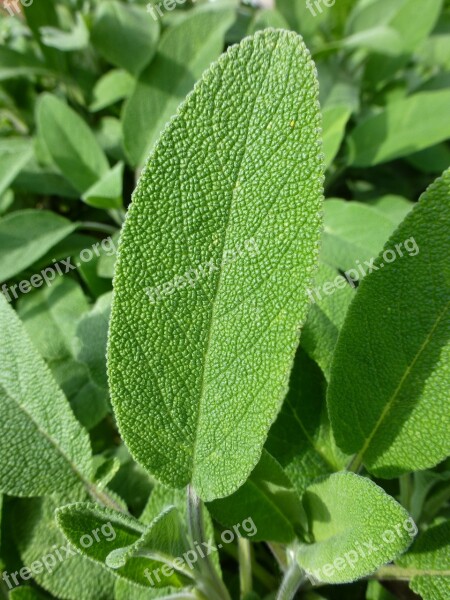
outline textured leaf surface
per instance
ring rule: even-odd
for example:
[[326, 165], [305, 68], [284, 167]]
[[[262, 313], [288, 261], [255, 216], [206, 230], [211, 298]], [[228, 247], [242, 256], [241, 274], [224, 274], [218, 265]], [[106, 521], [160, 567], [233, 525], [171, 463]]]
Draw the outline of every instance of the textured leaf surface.
[[0, 220], [0, 281], [4, 281], [14, 276], [32, 264], [50, 249], [76, 229], [77, 225], [58, 215], [49, 211], [45, 211], [29, 209], [30, 210], [17, 211], [9, 214]]
[[[139, 555], [133, 556], [133, 551], [140, 548], [145, 541], [159, 545], [155, 550], [159, 550], [161, 546], [169, 545], [172, 540], [169, 536], [161, 535], [161, 522], [165, 523], [167, 518], [167, 512], [157, 517], [145, 529], [137, 520], [120, 513], [107, 509], [103, 509], [94, 504], [78, 503], [60, 508], [56, 512], [56, 518], [58, 525], [72, 545], [83, 555], [100, 564], [110, 572], [126, 580], [148, 587], [149, 581], [145, 574], [146, 568], [151, 573], [154, 569], [161, 568], [162, 561], [149, 556]], [[83, 543], [82, 536], [87, 532], [93, 531], [97, 527], [106, 527], [106, 531], [112, 531], [115, 535], [107, 535], [97, 543], [87, 547]], [[168, 586], [181, 587], [181, 579], [174, 573], [167, 577], [162, 574], [160, 583], [155, 578], [155, 587], [164, 587]], [[177, 532], [173, 527], [170, 532], [174, 536]], [[164, 532], [168, 534], [168, 529], [164, 527]], [[152, 530], [156, 537], [151, 538]], [[106, 565], [113, 564], [115, 568]]]
[[386, 245], [389, 249], [413, 236], [419, 252], [387, 264], [382, 254], [375, 262], [376, 270], [364, 279], [350, 308], [336, 348], [328, 395], [330, 416], [337, 443], [347, 453], [357, 453], [355, 464], [363, 462], [370, 471], [380, 476], [393, 477], [405, 472], [434, 466], [449, 454], [450, 398], [448, 394], [450, 357], [448, 308], [450, 295], [449, 241], [450, 217], [450, 169], [429, 188]]
[[[54, 514], [57, 507], [71, 499], [84, 498], [86, 493], [78, 490], [70, 495], [40, 498], [22, 499], [15, 505], [12, 518], [14, 536], [23, 564], [33, 568], [33, 579], [44, 589], [51, 593], [52, 597], [70, 600], [112, 600], [115, 577], [99, 565], [78, 554], [68, 544], [56, 523]], [[91, 536], [94, 528], [82, 532]]]
[[169, 29], [161, 40], [155, 59], [141, 75], [137, 83], [135, 90], [126, 105], [123, 118], [124, 144], [127, 155], [133, 165], [140, 166], [146, 158], [148, 153], [158, 138], [166, 123], [175, 112], [178, 106], [200, 77], [203, 72], [219, 55], [223, 49], [223, 38], [226, 31], [233, 21], [234, 15], [233, 10], [219, 5], [202, 7], [195, 11], [180, 23]]
[[368, 479], [351, 473], [336, 473], [321, 481], [310, 486], [302, 498], [310, 522], [311, 544], [302, 544], [297, 555], [300, 566], [317, 581], [331, 583], [343, 583], [353, 581], [368, 575], [384, 564], [393, 560], [410, 545], [413, 536], [409, 532], [411, 521], [405, 509], [383, 490]]
[[411, 589], [425, 600], [440, 600], [450, 597], [450, 520], [431, 527], [419, 537], [409, 552], [396, 563], [407, 569], [412, 577], [409, 585]]
[[[162, 136], [139, 183], [122, 235], [116, 274], [109, 351], [109, 373], [113, 401], [121, 432], [134, 457], [165, 483], [180, 487], [191, 481], [205, 501], [230, 494], [244, 482], [259, 459], [266, 434], [279, 409], [286, 387], [301, 325], [308, 309], [307, 291], [316, 262], [321, 216], [322, 167], [319, 140], [320, 120], [314, 67], [299, 35], [268, 30], [233, 47], [208, 71]], [[182, 274], [205, 265], [190, 285]], [[150, 289], [162, 285], [163, 296], [154, 298]]]
[[0, 464], [0, 489], [10, 494], [20, 496], [32, 496], [70, 489], [78, 482], [91, 477], [91, 453], [88, 435], [77, 422], [66, 399], [56, 384], [42, 358], [37, 354], [25, 332], [19, 318], [0, 294], [0, 329], [2, 333], [0, 383], [0, 453], [3, 458]]

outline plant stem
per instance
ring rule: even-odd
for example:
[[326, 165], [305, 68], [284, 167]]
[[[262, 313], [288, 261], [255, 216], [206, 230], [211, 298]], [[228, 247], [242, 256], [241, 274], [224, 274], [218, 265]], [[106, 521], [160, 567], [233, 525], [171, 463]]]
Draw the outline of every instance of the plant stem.
[[[274, 589], [277, 585], [277, 579], [271, 574], [261, 565], [256, 561], [254, 556], [252, 552], [251, 560], [252, 572], [255, 579], [256, 579], [269, 590]], [[238, 553], [236, 547], [230, 544], [224, 545], [223, 551], [235, 560], [238, 561], [239, 559]]]
[[446, 577], [450, 576], [450, 569], [444, 570], [425, 569], [405, 568], [390, 565], [382, 567], [375, 572], [372, 578], [379, 580], [397, 580], [408, 581], [416, 576], [437, 576]]
[[190, 484], [187, 489], [187, 510], [190, 536], [193, 544], [193, 548], [197, 555], [198, 559], [196, 563], [196, 568], [199, 572], [200, 578], [198, 585], [199, 590], [204, 593], [209, 600], [231, 600], [228, 590], [219, 576], [213, 563], [208, 555], [202, 557], [195, 547], [196, 542], [201, 547], [203, 543], [207, 541], [205, 532], [203, 512], [204, 508], [203, 503]]
[[400, 476], [399, 480], [400, 484], [400, 502], [408, 512], [410, 512], [411, 494], [412, 496], [413, 488], [412, 478], [410, 473], [407, 473]]
[[287, 558], [285, 549], [280, 544], [272, 542], [268, 542], [267, 545], [275, 558], [282, 572], [286, 572], [288, 565]]
[[358, 474], [361, 471], [362, 467], [362, 456], [358, 454], [355, 454], [350, 461], [346, 467], [346, 471], [350, 471]]
[[299, 590], [302, 585], [306, 580], [304, 573], [298, 565], [294, 561], [286, 571], [277, 595], [275, 600], [293, 600], [297, 591]]
[[112, 234], [116, 233], [118, 230], [118, 228], [108, 224], [95, 222], [91, 222], [85, 221], [87, 222], [80, 222], [79, 226], [83, 229], [89, 229], [87, 230], [102, 232]]
[[241, 599], [252, 592], [252, 576], [251, 545], [248, 539], [239, 537], [238, 542], [239, 568], [240, 568], [240, 583]]

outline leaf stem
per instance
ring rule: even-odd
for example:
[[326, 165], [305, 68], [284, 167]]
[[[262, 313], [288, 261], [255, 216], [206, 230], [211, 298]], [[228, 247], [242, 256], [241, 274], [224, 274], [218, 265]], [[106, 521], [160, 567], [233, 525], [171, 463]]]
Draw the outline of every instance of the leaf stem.
[[219, 576], [213, 563], [208, 555], [202, 557], [195, 547], [196, 544], [201, 547], [203, 542], [207, 542], [206, 538], [203, 513], [204, 509], [203, 503], [190, 484], [187, 489], [187, 509], [190, 537], [193, 544], [193, 548], [197, 555], [198, 559], [195, 566], [201, 577], [198, 586], [199, 590], [204, 593], [209, 600], [231, 600], [229, 593], [225, 585]]
[[425, 569], [404, 568], [393, 565], [388, 565], [377, 570], [372, 577], [378, 580], [399, 580], [408, 581], [414, 577], [419, 576], [437, 577], [436, 576], [446, 577], [450, 576], [450, 569], [445, 570]]
[[[255, 579], [256, 579], [269, 590], [271, 590], [277, 586], [277, 579], [256, 561], [252, 552], [251, 560], [252, 572]], [[237, 561], [239, 560], [238, 553], [237, 549], [232, 544], [228, 544], [223, 547], [223, 552], [227, 554], [235, 560]]]
[[280, 544], [272, 542], [268, 542], [267, 545], [275, 558], [282, 572], [286, 572], [288, 565], [286, 552]]
[[293, 600], [297, 592], [306, 580], [304, 573], [296, 562], [293, 561], [285, 573], [276, 597], [276, 600]]
[[400, 487], [400, 502], [408, 512], [410, 512], [411, 494], [412, 496], [413, 488], [412, 478], [410, 473], [406, 473], [401, 475], [399, 479]]
[[363, 465], [363, 458], [361, 454], [355, 454], [351, 459], [346, 467], [346, 471], [350, 471], [358, 474], [361, 470]]
[[113, 234], [117, 232], [118, 228], [108, 224], [95, 222], [86, 221], [84, 222], [80, 222], [79, 225], [80, 228], [89, 230], [94, 231], [103, 232]]
[[252, 592], [252, 570], [251, 549], [251, 545], [248, 539], [240, 537], [238, 539], [239, 570], [240, 576], [240, 583], [241, 599]]

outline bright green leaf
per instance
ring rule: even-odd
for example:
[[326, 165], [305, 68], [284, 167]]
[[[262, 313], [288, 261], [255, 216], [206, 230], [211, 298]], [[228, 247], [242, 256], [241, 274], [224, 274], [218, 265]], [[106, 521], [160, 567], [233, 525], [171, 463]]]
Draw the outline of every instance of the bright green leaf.
[[105, 174], [85, 192], [82, 196], [83, 201], [87, 204], [96, 208], [105, 209], [121, 209], [123, 206], [122, 195], [124, 163], [120, 162]]
[[334, 268], [349, 272], [352, 280], [359, 280], [369, 269], [365, 262], [377, 256], [384, 244], [400, 221], [400, 217], [395, 224], [393, 218], [386, 216], [370, 206], [355, 201], [349, 202], [337, 199], [328, 199], [324, 205], [324, 232], [321, 256], [323, 262]]
[[[372, 473], [389, 478], [410, 471], [428, 468], [443, 460], [450, 452], [449, 442], [450, 408], [448, 363], [450, 359], [448, 306], [450, 294], [449, 246], [450, 212], [450, 169], [432, 185], [386, 244], [384, 253], [375, 260], [373, 272], [364, 279], [350, 308], [336, 348], [328, 395], [329, 411], [337, 443], [346, 453], [356, 453], [355, 466], [362, 461]], [[402, 257], [393, 250], [399, 243], [403, 246]], [[405, 253], [407, 243], [411, 252]]]
[[447, 113], [450, 102], [450, 90], [442, 91], [417, 93], [407, 98], [390, 104], [379, 113], [369, 117], [360, 123], [352, 132], [349, 138], [350, 158], [350, 164], [359, 167], [371, 166], [415, 153], [450, 137], [450, 121], [442, 118]]
[[92, 94], [93, 98], [90, 108], [91, 112], [96, 112], [105, 108], [125, 98], [129, 97], [133, 90], [135, 85], [135, 80], [130, 74], [125, 71], [116, 69], [110, 71], [100, 78], [95, 86]]
[[143, 7], [127, 4], [112, 0], [107, 0], [98, 4], [91, 35], [94, 46], [107, 61], [136, 75], [150, 62], [155, 52], [159, 36], [159, 24]]
[[142, 74], [131, 97], [125, 107], [123, 118], [124, 144], [126, 152], [133, 166], [141, 166], [171, 116], [175, 113], [178, 106], [192, 88], [203, 72], [219, 55], [223, 49], [223, 38], [226, 31], [233, 21], [234, 11], [230, 8], [211, 5], [195, 11], [178, 25], [171, 27], [163, 36], [155, 59]]
[[109, 164], [93, 133], [85, 121], [73, 110], [57, 97], [50, 94], [44, 94], [39, 101], [37, 111], [37, 119], [39, 134], [53, 161], [70, 183], [82, 194], [108, 172]]
[[0, 197], [4, 193], [31, 158], [33, 153], [32, 147], [28, 142], [18, 138], [9, 138], [11, 139], [0, 140]]
[[[307, 292], [316, 263], [321, 221], [322, 164], [319, 141], [320, 120], [314, 67], [300, 37], [290, 32], [269, 30], [255, 35], [230, 49], [204, 76], [165, 131], [140, 180], [122, 235], [116, 272], [109, 354], [109, 373], [113, 403], [123, 437], [136, 459], [166, 484], [181, 487], [192, 481], [197, 492], [205, 501], [228, 495], [242, 485], [258, 461], [269, 428], [276, 416], [284, 396], [301, 325], [308, 310]], [[207, 266], [190, 285], [179, 285], [180, 276], [199, 265]]]
[[331, 107], [323, 110], [323, 150], [325, 157], [325, 166], [329, 167], [333, 161], [339, 149], [344, 137], [346, 125], [351, 114], [351, 112], [349, 108], [345, 106], [331, 106]]
[[[48, 252], [53, 247], [76, 229], [77, 225], [60, 216], [53, 212], [41, 210], [28, 209], [11, 213], [0, 219], [0, 281], [4, 281], [18, 274]], [[15, 290], [10, 293], [11, 298], [19, 296], [21, 292], [16, 285]], [[31, 285], [23, 286], [30, 291]]]
[[408, 548], [416, 530], [414, 524], [405, 509], [382, 489], [366, 478], [350, 473], [336, 473], [317, 483], [312, 484], [304, 494], [303, 501], [310, 524], [311, 544], [301, 544], [297, 554], [297, 560], [312, 581], [327, 583], [344, 583], [354, 581], [370, 574], [382, 565], [392, 561]]
[[40, 28], [41, 42], [46, 46], [57, 49], [61, 51], [69, 51], [80, 50], [88, 47], [89, 41], [89, 32], [82, 15], [80, 13], [76, 13], [74, 26], [70, 31], [66, 31], [47, 25]]

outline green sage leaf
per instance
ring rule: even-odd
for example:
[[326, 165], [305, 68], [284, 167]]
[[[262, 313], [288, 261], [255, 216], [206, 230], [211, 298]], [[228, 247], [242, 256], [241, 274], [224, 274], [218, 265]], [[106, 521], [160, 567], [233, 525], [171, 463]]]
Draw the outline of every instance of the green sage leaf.
[[269, 30], [258, 34], [231, 48], [206, 74], [164, 132], [139, 183], [122, 235], [117, 266], [109, 343], [109, 374], [114, 408], [123, 437], [135, 458], [165, 484], [181, 487], [191, 482], [204, 501], [231, 494], [244, 482], [257, 463], [269, 428], [276, 416], [284, 396], [301, 326], [308, 309], [307, 291], [316, 264], [321, 222], [322, 161], [319, 144], [319, 116], [314, 66], [300, 37], [293, 33]]
[[440, 462], [450, 453], [448, 430], [450, 421], [449, 374], [448, 365], [450, 357], [448, 307], [450, 294], [449, 240], [450, 218], [450, 169], [426, 191], [426, 192], [386, 244], [385, 250], [374, 262], [374, 270], [362, 282], [348, 313], [336, 348], [328, 393], [329, 412], [337, 443], [347, 453], [356, 453], [355, 467], [362, 462], [370, 472], [383, 477], [394, 477], [406, 472], [428, 468]]
[[1, 415], [0, 422], [0, 452], [4, 459], [0, 463], [0, 490], [18, 496], [36, 496], [70, 489], [81, 482], [90, 481], [92, 467], [89, 437], [76, 420], [66, 399], [56, 384], [47, 367], [32, 345], [19, 319], [4, 297], [0, 294], [0, 328], [2, 332], [0, 384]]
[[417, 530], [406, 510], [383, 490], [368, 479], [351, 473], [336, 473], [317, 483], [312, 484], [304, 494], [303, 501], [310, 524], [311, 544], [301, 544], [297, 557], [300, 566], [305, 570], [311, 581], [327, 583], [344, 583], [354, 581], [370, 574], [384, 564], [393, 560], [408, 548]]

